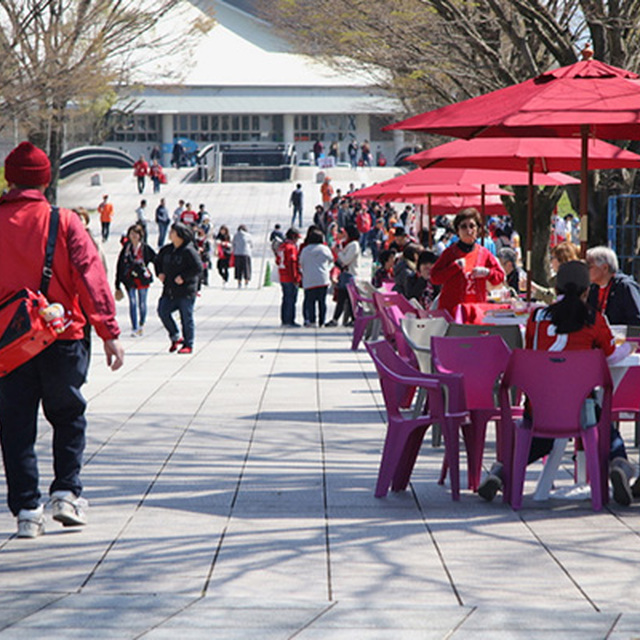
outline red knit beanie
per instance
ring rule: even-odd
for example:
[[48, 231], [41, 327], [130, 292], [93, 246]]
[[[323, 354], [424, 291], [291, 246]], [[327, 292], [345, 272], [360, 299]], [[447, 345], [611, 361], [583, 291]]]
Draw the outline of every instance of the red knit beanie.
[[28, 141], [24, 141], [11, 151], [5, 160], [5, 179], [8, 183], [20, 186], [36, 187], [49, 184], [51, 179], [51, 167], [49, 159], [43, 151]]

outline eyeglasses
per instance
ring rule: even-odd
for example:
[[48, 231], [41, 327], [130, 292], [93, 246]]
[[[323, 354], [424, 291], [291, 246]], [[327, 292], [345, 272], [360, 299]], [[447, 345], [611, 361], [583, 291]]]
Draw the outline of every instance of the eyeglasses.
[[467, 229], [472, 230], [477, 228], [477, 225], [474, 223], [463, 223], [459, 225], [460, 230], [461, 229]]

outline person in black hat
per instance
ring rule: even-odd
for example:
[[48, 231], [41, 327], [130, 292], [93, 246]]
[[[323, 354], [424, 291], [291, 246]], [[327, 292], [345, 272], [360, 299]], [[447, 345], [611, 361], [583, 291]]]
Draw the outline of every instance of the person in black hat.
[[[193, 233], [187, 225], [176, 221], [171, 227], [169, 235], [170, 243], [161, 249], [157, 256], [155, 263], [158, 278], [163, 284], [163, 291], [158, 303], [158, 315], [168, 333], [171, 342], [169, 350], [172, 353], [176, 351], [181, 354], [192, 354], [195, 334], [194, 307], [199, 277], [203, 269], [202, 261], [193, 243]], [[182, 337], [172, 316], [177, 310], [180, 315]]]

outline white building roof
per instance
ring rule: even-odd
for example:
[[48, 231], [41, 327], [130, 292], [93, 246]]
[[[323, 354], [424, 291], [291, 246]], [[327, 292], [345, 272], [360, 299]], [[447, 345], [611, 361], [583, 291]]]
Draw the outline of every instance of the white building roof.
[[[144, 83], [163, 84], [162, 79], [176, 74], [180, 83], [189, 86], [247, 86], [260, 87], [277, 86], [316, 87], [321, 86], [366, 87], [374, 84], [373, 73], [355, 65], [352, 73], [339, 72], [316, 59], [293, 52], [289, 44], [274, 34], [272, 28], [265, 22], [220, 0], [185, 0], [178, 12], [171, 14], [157, 26], [158, 33], [169, 38], [176, 30], [176, 24], [183, 25], [198, 18], [213, 17], [216, 22], [214, 27], [204, 35], [194, 35], [192, 43], [185, 43], [184, 49], [176, 49], [175, 55], [162, 60], [154, 59], [143, 65], [134, 75], [134, 80]], [[187, 49], [192, 49], [188, 57]]]
[[138, 98], [141, 102], [140, 106], [135, 110], [139, 113], [177, 113], [264, 114], [298, 114], [321, 113], [329, 114], [388, 113], [398, 107], [396, 102], [355, 88], [297, 87], [244, 87], [205, 87], [147, 88]]

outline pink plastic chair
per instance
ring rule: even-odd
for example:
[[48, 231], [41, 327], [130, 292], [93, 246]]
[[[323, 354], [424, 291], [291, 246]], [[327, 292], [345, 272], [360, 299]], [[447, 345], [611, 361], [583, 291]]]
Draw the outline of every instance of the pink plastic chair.
[[[407, 364], [385, 340], [365, 344], [377, 369], [387, 413], [388, 425], [375, 493], [376, 498], [386, 496], [391, 485], [392, 491], [402, 491], [407, 487], [427, 428], [435, 423], [441, 424], [445, 445], [444, 458], [450, 469], [452, 499], [459, 500], [460, 491], [459, 476], [459, 429], [461, 424], [469, 418], [464, 406], [463, 376], [455, 374], [423, 374]], [[428, 413], [417, 416], [401, 411], [399, 401], [410, 387], [424, 388], [428, 395]]]
[[[613, 394], [612, 403], [612, 421], [621, 421], [623, 418], [622, 414], [632, 414], [631, 419], [635, 421], [635, 446], [638, 446], [640, 438], [640, 398], [639, 394], [640, 386], [640, 367], [630, 367], [626, 372]], [[626, 417], [624, 419], [630, 419]]]
[[367, 298], [360, 293], [354, 281], [347, 282], [347, 290], [352, 308], [354, 320], [354, 325], [351, 349], [357, 350], [368, 326], [376, 317], [376, 313], [368, 310], [373, 308], [373, 299]]
[[402, 294], [395, 292], [386, 293], [375, 291], [373, 294], [373, 299], [376, 310], [384, 337], [394, 346], [396, 345], [396, 333], [398, 328], [394, 323], [388, 311], [391, 307], [396, 307], [403, 315], [410, 314], [417, 316], [418, 311]]
[[[552, 438], [581, 438], [584, 448], [588, 474], [590, 480], [593, 510], [598, 511], [608, 500], [608, 459], [610, 440], [612, 384], [611, 377], [603, 352], [597, 348], [593, 350], [557, 352], [526, 350], [514, 350], [510, 358], [500, 387], [501, 423], [503, 445], [501, 455], [505, 465], [505, 495], [509, 496], [513, 509], [521, 508], [526, 468], [533, 436]], [[604, 390], [602, 409], [599, 420], [595, 426], [585, 428], [581, 427], [581, 409], [585, 400], [597, 386]], [[527, 425], [520, 421], [514, 421], [509, 392], [511, 387], [516, 387], [527, 396], [531, 404], [533, 421]]]
[[[511, 352], [500, 336], [489, 335], [487, 336], [453, 337], [439, 337], [435, 336], [431, 338], [431, 352], [435, 371], [442, 373], [462, 373], [464, 377], [465, 399], [466, 407], [469, 411], [471, 422], [463, 427], [463, 433], [469, 458], [469, 489], [476, 491], [480, 483], [487, 422], [492, 419], [499, 419], [500, 413], [495, 394], [498, 378], [504, 372]], [[443, 480], [447, 468], [443, 468]]]

